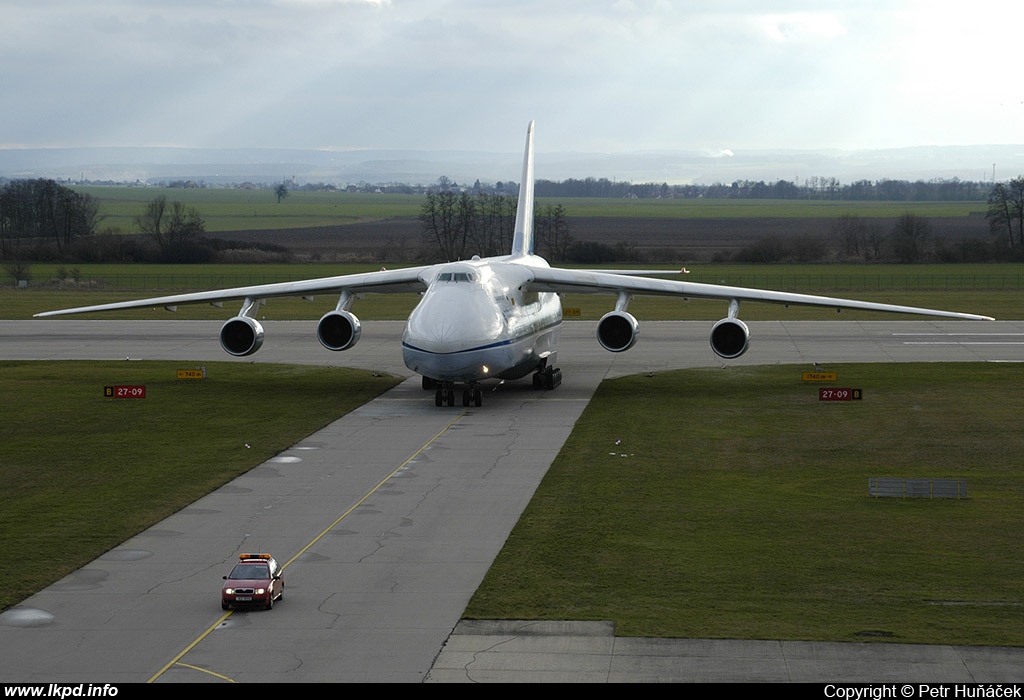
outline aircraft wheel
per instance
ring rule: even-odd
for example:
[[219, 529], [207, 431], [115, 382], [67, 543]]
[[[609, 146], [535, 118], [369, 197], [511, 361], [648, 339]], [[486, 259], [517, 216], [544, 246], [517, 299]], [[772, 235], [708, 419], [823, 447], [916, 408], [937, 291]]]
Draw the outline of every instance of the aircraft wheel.
[[435, 406], [440, 407], [443, 405], [443, 394], [442, 389], [439, 388], [435, 390]]
[[561, 384], [561, 370], [557, 368], [552, 370], [551, 370], [547, 377], [546, 388], [549, 389], [553, 389], [557, 387]]
[[482, 392], [479, 388], [473, 391], [473, 402], [476, 407], [480, 407], [482, 404]]
[[464, 389], [462, 396], [462, 406], [466, 407], [470, 406], [471, 398], [471, 391], [468, 389]]
[[453, 388], [447, 390], [447, 405], [452, 408], [455, 404], [455, 391]]

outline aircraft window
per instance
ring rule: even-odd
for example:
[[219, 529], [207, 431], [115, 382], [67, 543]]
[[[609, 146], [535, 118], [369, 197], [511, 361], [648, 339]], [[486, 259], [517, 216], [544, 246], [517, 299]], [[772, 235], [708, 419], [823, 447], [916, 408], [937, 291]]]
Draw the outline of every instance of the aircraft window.
[[437, 281], [442, 282], [471, 282], [475, 281], [475, 276], [473, 273], [465, 272], [442, 272], [437, 276]]

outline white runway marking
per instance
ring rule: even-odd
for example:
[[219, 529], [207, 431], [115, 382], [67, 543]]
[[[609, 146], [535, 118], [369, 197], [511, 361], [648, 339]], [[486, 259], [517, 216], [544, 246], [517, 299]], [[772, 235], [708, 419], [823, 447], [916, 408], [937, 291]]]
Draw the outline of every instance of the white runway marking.
[[[1024, 333], [894, 333], [892, 337], [899, 338], [906, 337], [951, 339], [949, 340], [935, 340], [903, 341], [903, 345], [1024, 345]], [[978, 340], [961, 340], [957, 338], [969, 338]]]

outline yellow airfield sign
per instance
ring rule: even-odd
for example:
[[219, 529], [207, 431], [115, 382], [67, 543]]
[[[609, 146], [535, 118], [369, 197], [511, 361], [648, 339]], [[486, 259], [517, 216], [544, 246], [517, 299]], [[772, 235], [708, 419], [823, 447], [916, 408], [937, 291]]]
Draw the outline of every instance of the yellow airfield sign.
[[826, 372], [817, 371], [813, 372], [802, 372], [802, 380], [805, 382], [830, 382], [837, 381], [838, 377], [837, 372]]
[[206, 374], [205, 368], [198, 369], [181, 369], [177, 370], [177, 379], [201, 379], [205, 378]]

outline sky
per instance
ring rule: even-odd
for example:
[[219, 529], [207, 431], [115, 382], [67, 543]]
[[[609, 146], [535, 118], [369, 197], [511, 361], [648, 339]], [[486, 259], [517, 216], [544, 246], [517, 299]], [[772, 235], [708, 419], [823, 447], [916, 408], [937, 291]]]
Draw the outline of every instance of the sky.
[[537, 152], [615, 153], [648, 150], [691, 150], [726, 153], [740, 149], [872, 149], [910, 146], [1024, 143], [1024, 87], [1018, 72], [1024, 3], [1015, 0], [469, 0], [55, 0], [0, 0], [0, 147], [176, 146], [180, 147], [457, 150], [519, 152], [528, 121], [537, 120]]

